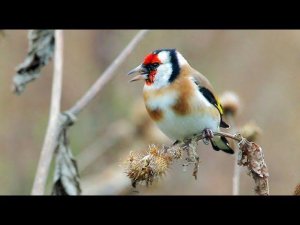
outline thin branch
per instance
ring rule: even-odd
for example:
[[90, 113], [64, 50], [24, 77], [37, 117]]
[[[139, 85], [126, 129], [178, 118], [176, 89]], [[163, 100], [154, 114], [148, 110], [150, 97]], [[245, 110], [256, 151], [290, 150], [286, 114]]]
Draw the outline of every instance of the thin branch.
[[[243, 138], [237, 135], [233, 135], [228, 133], [222, 132], [213, 132], [214, 136], [222, 136], [230, 138], [237, 141], [241, 141], [242, 139]], [[203, 138], [202, 134], [197, 136], [197, 141], [202, 140]]]
[[54, 69], [52, 91], [51, 98], [50, 113], [50, 117], [46, 134], [40, 157], [32, 191], [32, 195], [42, 195], [44, 192], [49, 168], [54, 150], [57, 145], [57, 140], [60, 132], [59, 125], [60, 108], [61, 96], [62, 85], [63, 65], [63, 30], [55, 30], [55, 41], [56, 39], [54, 58]]
[[113, 76], [115, 71], [119, 68], [119, 67], [127, 58], [127, 57], [132, 51], [136, 46], [143, 38], [148, 31], [146, 30], [142, 30], [138, 32], [138, 33], [127, 46], [118, 56], [112, 63], [103, 73], [87, 92], [84, 95], [84, 96], [79, 99], [75, 104], [68, 112], [74, 114], [72, 115], [77, 115], [97, 94]]
[[[231, 132], [236, 133], [237, 133], [237, 130], [235, 120], [237, 113], [240, 111], [241, 105], [238, 95], [234, 92], [230, 91], [226, 91], [221, 95], [220, 99], [224, 114], [225, 117], [229, 124], [230, 124]], [[231, 142], [232, 146], [231, 147], [235, 149], [235, 156], [233, 173], [232, 184], [232, 191], [233, 195], [237, 195], [239, 194], [240, 182], [240, 167], [238, 164], [238, 159], [240, 152], [235, 142]]]
[[[232, 194], [235, 195], [239, 195], [240, 182], [240, 178], [241, 168], [238, 164], [239, 152], [241, 151], [236, 151], [235, 153], [234, 166], [232, 182]], [[232, 114], [228, 114], [227, 117], [228, 121], [231, 126], [231, 131], [234, 133], [238, 132], [237, 131], [234, 119]], [[236, 144], [234, 144], [236, 150]]]

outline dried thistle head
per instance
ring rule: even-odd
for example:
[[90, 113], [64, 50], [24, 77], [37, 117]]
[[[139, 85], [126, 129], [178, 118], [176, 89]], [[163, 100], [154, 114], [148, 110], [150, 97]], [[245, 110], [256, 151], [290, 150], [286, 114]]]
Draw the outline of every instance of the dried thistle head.
[[233, 115], [233, 116], [237, 114], [237, 113], [240, 109], [240, 102], [239, 98], [237, 94], [231, 91], [226, 91], [221, 95], [220, 100], [223, 110], [225, 115], [229, 115], [229, 114]]
[[248, 174], [253, 177], [253, 178], [255, 182], [255, 192], [259, 195], [269, 195], [269, 190], [268, 179], [269, 175], [266, 163], [265, 162], [263, 153], [262, 148], [258, 145], [256, 143], [247, 141], [245, 138], [241, 138], [243, 139], [238, 143], [239, 148], [241, 151], [241, 155], [239, 156], [238, 163], [240, 165], [246, 166], [248, 169]]
[[127, 160], [127, 165], [126, 172], [127, 176], [131, 179], [132, 185], [134, 188], [139, 183], [145, 183], [148, 187], [148, 185], [153, 183], [153, 181], [160, 177], [164, 175], [169, 167], [174, 157], [170, 154], [172, 153], [166, 152], [164, 148], [160, 148], [155, 145], [150, 145], [146, 152], [139, 153], [135, 153], [131, 152]]
[[261, 129], [254, 121], [250, 121], [241, 128], [241, 135], [247, 139], [248, 141], [252, 142], [256, 140], [258, 136], [262, 134], [262, 130]]

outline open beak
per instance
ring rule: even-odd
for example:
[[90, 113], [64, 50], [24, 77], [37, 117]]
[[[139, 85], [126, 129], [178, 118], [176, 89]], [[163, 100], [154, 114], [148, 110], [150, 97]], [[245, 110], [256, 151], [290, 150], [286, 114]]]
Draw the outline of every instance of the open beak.
[[128, 75], [134, 74], [135, 73], [139, 73], [138, 75], [132, 78], [129, 82], [131, 82], [139, 80], [146, 80], [148, 76], [148, 72], [146, 68], [145, 68], [141, 65], [139, 65], [139, 66], [129, 72]]

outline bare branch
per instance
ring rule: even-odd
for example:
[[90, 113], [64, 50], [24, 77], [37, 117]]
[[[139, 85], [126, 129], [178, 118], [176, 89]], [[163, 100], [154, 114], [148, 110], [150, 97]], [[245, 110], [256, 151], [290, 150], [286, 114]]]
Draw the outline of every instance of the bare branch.
[[50, 116], [48, 126], [44, 142], [41, 153], [35, 178], [32, 191], [32, 195], [42, 195], [44, 192], [49, 168], [54, 150], [57, 145], [57, 141], [60, 131], [60, 111], [61, 93], [62, 87], [63, 65], [63, 30], [55, 30], [55, 41], [56, 39], [54, 58], [54, 69], [52, 91], [51, 97]]
[[76, 115], [90, 102], [105, 85], [109, 80], [113, 78], [114, 73], [119, 67], [127, 58], [127, 57], [142, 39], [148, 31], [146, 30], [142, 30], [138, 32], [138, 33], [112, 63], [103, 73], [87, 92], [81, 97], [69, 111], [69, 113]]
[[[239, 195], [240, 183], [240, 179], [241, 167], [237, 164], [239, 155], [237, 150], [235, 153], [234, 167], [233, 171], [232, 186], [232, 194], [235, 195]], [[237, 131], [234, 119], [234, 114], [232, 113], [228, 113], [226, 116], [227, 119], [229, 124], [230, 124], [231, 130], [233, 133], [237, 133]], [[234, 143], [234, 149], [237, 149], [236, 143]]]

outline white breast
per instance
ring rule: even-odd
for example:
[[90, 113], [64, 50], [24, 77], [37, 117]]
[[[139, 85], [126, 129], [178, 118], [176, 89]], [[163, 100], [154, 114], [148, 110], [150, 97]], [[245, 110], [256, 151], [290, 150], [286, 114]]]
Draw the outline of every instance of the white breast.
[[166, 110], [176, 103], [177, 98], [178, 96], [176, 92], [169, 92], [163, 95], [151, 96], [152, 97], [148, 99], [147, 103], [147, 107], [153, 110], [160, 109], [164, 111], [165, 110]]
[[210, 114], [204, 113], [196, 113], [188, 115], [182, 116], [177, 115], [171, 110], [164, 110], [164, 115], [163, 119], [157, 122], [158, 127], [169, 137], [176, 140], [182, 140], [187, 137], [191, 136], [194, 134], [198, 134], [202, 132], [205, 128], [209, 128], [213, 131], [219, 131], [219, 119], [211, 116]]
[[172, 106], [176, 103], [178, 95], [174, 92], [170, 92], [163, 95], [153, 96], [147, 100], [146, 105], [149, 109], [154, 110], [160, 109], [163, 113], [163, 118], [156, 123], [161, 130], [170, 138], [176, 140], [181, 140], [194, 134], [198, 134], [202, 132], [205, 128], [209, 128], [213, 131], [219, 131], [220, 116], [218, 110], [212, 105], [207, 101], [201, 93], [197, 94], [192, 100], [193, 104], [192, 113], [185, 115], [178, 115], [173, 111]]

